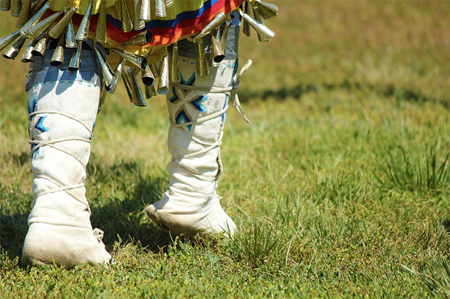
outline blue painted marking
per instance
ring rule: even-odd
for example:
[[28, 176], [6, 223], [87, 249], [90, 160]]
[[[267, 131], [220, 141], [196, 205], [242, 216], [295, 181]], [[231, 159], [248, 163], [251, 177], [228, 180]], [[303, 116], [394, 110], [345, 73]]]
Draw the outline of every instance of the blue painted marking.
[[40, 133], [48, 132], [49, 130], [49, 128], [45, 127], [43, 124], [44, 120], [48, 117], [46, 116], [42, 116], [41, 118], [40, 116], [35, 126], [33, 127], [37, 130], [41, 132]]
[[29, 114], [33, 112], [35, 112], [36, 108], [37, 100], [37, 95], [38, 94], [34, 93], [33, 98], [30, 103], [29, 101], [28, 104], [28, 110]]
[[[183, 102], [179, 113], [175, 117], [176, 124], [187, 123], [192, 121], [186, 108], [186, 104], [190, 104], [193, 108], [201, 112], [207, 112], [207, 108], [201, 103], [206, 101], [208, 97], [203, 95], [190, 101], [189, 103]], [[184, 101], [189, 90], [172, 88], [173, 95], [168, 99], [173, 105], [178, 101], [182, 100]], [[191, 76], [186, 80], [181, 73], [180, 80], [182, 85], [193, 86], [196, 80], [196, 74], [194, 71]], [[186, 125], [190, 132], [193, 125]]]
[[[40, 148], [38, 148], [34, 153], [33, 151], [32, 159], [34, 159], [38, 154], [39, 156], [39, 152]], [[31, 144], [31, 150], [33, 150], [36, 146], [38, 144]]]
[[177, 102], [175, 101], [179, 100], [179, 96], [178, 98], [176, 91], [174, 87], [172, 87], [172, 92], [173, 94], [170, 98], [169, 96], [169, 101], [172, 103]]
[[[47, 116], [42, 116], [41, 118], [40, 116], [34, 127], [34, 129], [40, 133], [48, 132], [49, 130], [43, 123]], [[39, 148], [33, 153], [33, 157], [31, 158], [35, 158], [39, 153], [40, 148]], [[37, 144], [32, 144], [31, 147], [31, 149], [32, 151]]]
[[190, 119], [189, 118], [184, 111], [183, 109], [177, 116], [176, 118], [176, 122], [177, 124], [186, 123], [190, 122]]
[[203, 95], [191, 101], [190, 104], [195, 107], [195, 108], [201, 112], [207, 112], [207, 108], [201, 104], [208, 99], [208, 97]]
[[[95, 124], [97, 123], [93, 122], [92, 131], [93, 134], [95, 127]], [[90, 139], [92, 139], [93, 135], [92, 133], [89, 138]]]
[[[176, 119], [176, 123], [179, 124], [183, 123], [187, 123], [191, 122], [190, 118], [187, 115], [184, 110], [181, 110], [179, 114], [177, 115]], [[191, 125], [186, 126], [188, 127], [189, 131], [191, 131]]]
[[[223, 109], [225, 109], [228, 105], [228, 103], [230, 96], [226, 95], [226, 99], [224, 103]], [[225, 123], [226, 121], [226, 116], [227, 112], [226, 110], [224, 114], [222, 114], [222, 122]]]
[[186, 81], [181, 73], [180, 72], [181, 83], [184, 85], [193, 86], [194, 83], [196, 79], [196, 74], [194, 71], [193, 73], [189, 79], [187, 80]]

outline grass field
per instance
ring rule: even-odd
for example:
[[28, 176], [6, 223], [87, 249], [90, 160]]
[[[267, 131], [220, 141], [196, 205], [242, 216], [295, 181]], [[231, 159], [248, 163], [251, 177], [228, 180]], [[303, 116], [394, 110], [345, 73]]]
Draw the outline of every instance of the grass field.
[[[280, 6], [280, 16], [267, 23], [277, 34], [269, 44], [259, 44], [254, 37], [241, 39], [241, 61], [251, 58], [255, 64], [245, 75], [239, 94], [245, 111], [252, 122], [248, 126], [233, 109], [229, 110], [222, 151], [225, 170], [219, 189], [225, 209], [241, 228], [233, 240], [173, 238], [153, 225], [142, 211], [149, 204], [160, 199], [170, 179], [166, 171], [170, 158], [166, 150], [168, 120], [164, 97], [154, 98], [146, 109], [130, 105], [122, 87], [109, 99], [98, 116], [86, 184], [92, 211], [93, 226], [105, 230], [104, 241], [115, 262], [108, 266], [91, 267], [84, 265], [68, 270], [57, 268], [22, 269], [18, 265], [32, 200], [27, 125], [26, 96], [23, 89], [27, 67], [18, 61], [0, 61], [0, 293], [2, 298], [159, 297], [369, 297], [450, 297], [450, 1], [323, 1], [273, 0]], [[4, 36], [12, 30], [15, 23], [2, 12], [0, 33]]]

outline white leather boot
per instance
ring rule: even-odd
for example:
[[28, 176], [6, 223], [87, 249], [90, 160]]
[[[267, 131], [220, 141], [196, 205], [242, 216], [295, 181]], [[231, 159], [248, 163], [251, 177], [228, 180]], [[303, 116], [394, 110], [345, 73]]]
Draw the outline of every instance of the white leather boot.
[[220, 148], [231, 86], [235, 73], [235, 60], [225, 60], [217, 67], [210, 67], [210, 74], [204, 77], [196, 77], [196, 59], [182, 57], [180, 61], [180, 68], [182, 76], [181, 84], [172, 84], [167, 101], [171, 124], [169, 131], [168, 148], [172, 156], [172, 160], [169, 167], [171, 178], [168, 189], [161, 200], [147, 207], [146, 211], [149, 217], [158, 225], [174, 234], [193, 235], [197, 233], [224, 233], [229, 236], [235, 232], [236, 227], [233, 221], [223, 210], [220, 203], [220, 197], [216, 192], [219, 177], [222, 171], [220, 155]]
[[22, 261], [23, 265], [34, 264], [38, 265], [47, 264], [63, 265], [69, 267], [82, 263], [88, 263], [93, 265], [110, 261], [110, 256], [101, 240], [103, 232], [97, 229], [93, 230], [90, 221], [90, 209], [85, 194], [84, 182], [86, 175], [86, 168], [90, 155], [90, 142], [98, 108], [100, 92], [100, 88], [92, 83], [65, 80], [37, 85], [28, 91], [29, 123], [29, 131], [32, 147], [32, 155], [31, 166], [34, 177], [33, 182], [33, 208], [28, 219], [29, 229], [24, 243]]

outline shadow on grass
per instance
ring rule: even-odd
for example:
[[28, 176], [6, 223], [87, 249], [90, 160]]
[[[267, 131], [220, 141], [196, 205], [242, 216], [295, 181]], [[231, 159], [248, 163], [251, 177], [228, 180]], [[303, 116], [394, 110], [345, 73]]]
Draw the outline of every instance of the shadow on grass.
[[[137, 161], [123, 161], [107, 167], [101, 158], [94, 155], [88, 167], [88, 173], [93, 174], [92, 179], [88, 186], [93, 186], [93, 194], [90, 198], [92, 212], [91, 217], [92, 226], [102, 229], [105, 233], [103, 241], [107, 245], [107, 249], [112, 250], [114, 242], [136, 243], [150, 251], [159, 252], [172, 242], [169, 234], [152, 223], [145, 213], [145, 209], [148, 204], [158, 201], [161, 195], [158, 190], [162, 190], [169, 183], [163, 172], [159, 175], [158, 171], [149, 171], [145, 169]], [[117, 194], [105, 193], [105, 186], [112, 186]], [[96, 189], [97, 185], [104, 186]]]
[[137, 185], [126, 198], [122, 199], [113, 198], [105, 204], [93, 205], [92, 210], [91, 221], [93, 226], [102, 229], [105, 233], [103, 241], [107, 245], [107, 249], [112, 250], [112, 247], [115, 242], [130, 242], [139, 244], [148, 250], [156, 253], [171, 243], [171, 239], [169, 234], [155, 226], [147, 216], [144, 210], [147, 204], [142, 202], [142, 193], [146, 189], [148, 193], [145, 197], [145, 202], [153, 202], [152, 198], [156, 196], [154, 187], [160, 184], [161, 178], [154, 179], [138, 181]]
[[16, 185], [6, 186], [0, 182], [0, 254], [6, 254], [11, 260], [21, 255], [23, 243], [28, 228], [27, 223], [27, 218], [31, 209], [32, 195], [24, 191], [22, 187]]
[[12, 214], [8, 211], [0, 210], [0, 229], [1, 227], [0, 236], [0, 254], [5, 254], [11, 259], [21, 256], [23, 244], [26, 235], [27, 229], [27, 221], [28, 213], [22, 213]]
[[255, 98], [265, 100], [270, 98], [274, 98], [280, 101], [283, 101], [289, 98], [300, 99], [304, 94], [321, 92], [319, 90], [365, 90], [376, 93], [385, 97], [395, 97], [399, 99], [403, 99], [409, 102], [417, 103], [426, 102], [434, 102], [446, 108], [450, 108], [450, 100], [446, 99], [440, 99], [428, 97], [416, 91], [409, 89], [400, 88], [393, 85], [381, 86], [375, 86], [370, 84], [350, 82], [346, 80], [340, 84], [299, 84], [290, 88], [286, 87], [283, 87], [277, 90], [267, 89], [256, 92], [249, 91], [244, 88], [239, 90], [240, 101], [245, 103]]

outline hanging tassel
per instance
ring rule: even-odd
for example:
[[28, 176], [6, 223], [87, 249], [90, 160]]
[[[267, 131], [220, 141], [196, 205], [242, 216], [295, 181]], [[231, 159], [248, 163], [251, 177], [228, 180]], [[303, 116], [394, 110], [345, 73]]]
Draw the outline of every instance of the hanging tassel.
[[28, 44], [22, 57], [21, 61], [25, 63], [33, 62], [34, 60], [32, 53], [32, 51], [36, 42], [36, 39], [32, 39]]
[[14, 42], [20, 35], [20, 30], [17, 31], [1, 39], [0, 40], [0, 51], [2, 50]]
[[199, 39], [197, 42], [198, 49], [197, 66], [197, 71], [198, 75], [202, 77], [208, 75], [209, 73], [209, 69], [207, 61], [205, 55], [205, 51], [204, 46], [203, 39]]
[[166, 7], [164, 1], [165, 0], [155, 0], [155, 15], [158, 17], [165, 17], [167, 16], [166, 11]]
[[150, 68], [152, 72], [156, 77], [160, 77], [161, 72], [160, 65], [159, 63], [157, 63], [149, 65]]
[[238, 8], [238, 11], [242, 17], [257, 33], [260, 38], [260, 41], [266, 42], [270, 40], [275, 34], [274, 32], [264, 25], [243, 12], [242, 10]]
[[161, 74], [159, 80], [157, 92], [159, 94], [168, 94], [169, 90], [169, 55], [165, 54], [162, 61]]
[[22, 0], [12, 0], [11, 5], [11, 16], [16, 17], [18, 17], [20, 13], [22, 4], [21, 1]]
[[32, 38], [33, 37], [29, 31], [33, 27], [38, 23], [50, 6], [50, 5], [47, 1], [39, 10], [38, 12], [37, 12], [24, 24], [20, 30], [21, 35], [28, 38]]
[[216, 38], [212, 35], [211, 34], [212, 51], [211, 56], [212, 54], [212, 59], [214, 63], [220, 63], [225, 57], [224, 50], [220, 48], [222, 47], [220, 45], [217, 41]]
[[65, 46], [68, 48], [77, 48], [77, 43], [75, 39], [75, 33], [73, 25], [71, 20], [70, 20], [66, 28], [65, 42]]
[[133, 103], [133, 93], [131, 88], [131, 84], [128, 77], [127, 72], [122, 72], [121, 76], [123, 81], [126, 88], [127, 93], [131, 103]]
[[149, 66], [148, 66], [144, 69], [146, 70], [141, 70], [141, 79], [144, 85], [149, 86], [153, 86], [155, 81], [155, 79], [154, 75]]
[[100, 97], [98, 109], [97, 113], [99, 113], [101, 110], [101, 108], [104, 103], [106, 99], [107, 93], [107, 91], [103, 83], [102, 85]]
[[145, 57], [138, 56], [130, 53], [122, 52], [120, 50], [113, 48], [111, 48], [111, 51], [119, 55], [123, 58], [124, 58], [131, 63], [142, 70], [143, 68], [144, 70], [147, 65], [147, 61]]
[[142, 30], [145, 26], [145, 21], [140, 19], [141, 5], [140, 0], [134, 0], [134, 17], [133, 21], [134, 25], [134, 30]]
[[210, 33], [215, 29], [225, 22], [230, 20], [230, 17], [226, 15], [222, 12], [218, 12], [216, 16], [212, 19], [210, 23], [204, 27], [202, 31], [197, 36], [193, 38], [193, 41], [196, 42], [200, 39], [201, 39]]
[[170, 82], [175, 83], [180, 83], [181, 81], [179, 66], [179, 56], [178, 45], [179, 44], [175, 43], [172, 46], [172, 52], [170, 64]]
[[2, 54], [3, 56], [4, 57], [8, 59], [14, 60], [20, 51], [23, 46], [23, 45], [26, 40], [26, 38], [24, 37], [20, 37], [6, 52]]
[[63, 63], [64, 61], [64, 43], [65, 39], [64, 36], [60, 36], [57, 47], [55, 49], [51, 60], [50, 65], [55, 66], [57, 66]]
[[125, 46], [144, 45], [149, 43], [152, 41], [153, 35], [151, 31], [149, 30], [146, 31], [139, 34], [138, 34], [127, 41], [119, 45], [120, 46]]
[[53, 28], [49, 31], [49, 36], [54, 39], [56, 39], [60, 37], [69, 24], [73, 16], [77, 9], [76, 5], [69, 10], [66, 11], [64, 16], [61, 20], [57, 22]]
[[109, 65], [105, 60], [100, 52], [97, 48], [98, 47], [94, 46], [94, 50], [95, 52], [102, 71], [103, 77], [104, 83], [105, 81], [105, 86], [110, 86], [114, 81], [114, 74], [113, 74]]
[[154, 84], [153, 86], [147, 86], [146, 84], [145, 89], [145, 95], [146, 99], [150, 99], [152, 97], [156, 96], [157, 94]]
[[151, 0], [142, 0], [140, 10], [140, 19], [146, 22], [150, 21], [151, 19], [151, 8], [150, 4]]
[[133, 104], [143, 107], [147, 106], [143, 95], [139, 85], [136, 77], [132, 70], [132, 68], [128, 68], [127, 73], [129, 80], [132, 93]]
[[225, 52], [227, 41], [228, 36], [230, 27], [231, 27], [231, 22], [226, 22], [225, 27], [224, 25], [223, 31], [220, 37], [220, 46], [223, 50]]
[[31, 7], [31, 0], [23, 0], [22, 2], [22, 6], [16, 22], [16, 27], [21, 28], [28, 20]]
[[96, 41], [100, 43], [106, 43], [107, 39], [107, 35], [106, 22], [107, 22], [106, 15], [106, 1], [102, 0], [100, 6], [99, 15], [97, 23], [95, 38]]
[[[249, 37], [251, 33], [250, 28], [250, 24], [244, 19], [242, 19], [242, 23], [241, 25], [243, 29], [243, 33], [247, 36]], [[250, 14], [250, 7], [248, 2], [245, 2], [243, 5], [244, 9], [243, 10], [244, 13], [248, 15]]]
[[254, 10], [256, 6], [257, 10], [258, 8], [258, 12], [266, 20], [278, 15], [278, 11], [279, 11], [277, 6], [273, 4], [266, 3], [259, 0], [256, 0], [256, 1], [252, 3], [253, 7]]
[[11, 8], [11, 0], [0, 0], [0, 10], [3, 11], [9, 11]]
[[78, 71], [81, 66], [82, 50], [82, 41], [77, 41], [77, 49], [75, 53], [73, 55], [70, 61], [68, 69], [70, 70], [68, 71]]
[[49, 17], [41, 21], [32, 27], [28, 30], [28, 34], [32, 37], [37, 38], [45, 32], [62, 13], [63, 12], [57, 12], [55, 13]]
[[46, 34], [40, 38], [34, 47], [32, 51], [32, 55], [35, 56], [42, 57], [44, 54], [47, 48], [47, 43], [49, 38], [47, 34]]
[[121, 2], [121, 15], [122, 27], [122, 31], [126, 33], [131, 31], [133, 29], [133, 25], [127, 4], [127, 0], [120, 0]]
[[106, 89], [109, 93], [114, 94], [115, 91], [119, 81], [122, 76], [123, 71], [125, 66], [126, 60], [124, 59], [122, 59], [120, 64], [116, 67], [114, 74], [114, 81], [108, 86], [106, 86]]
[[86, 12], [80, 24], [79, 28], [75, 37], [75, 40], [79, 42], [79, 41], [83, 41], [87, 40], [88, 36], [88, 33], [90, 22], [92, 11], [92, 1], [89, 1], [89, 4]]

